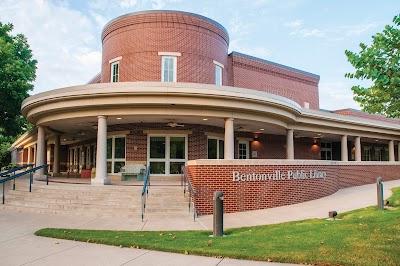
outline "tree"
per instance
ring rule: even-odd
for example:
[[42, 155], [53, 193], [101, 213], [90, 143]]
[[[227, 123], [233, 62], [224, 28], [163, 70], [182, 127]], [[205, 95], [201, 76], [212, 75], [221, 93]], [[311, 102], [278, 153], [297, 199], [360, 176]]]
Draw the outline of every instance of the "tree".
[[393, 25], [386, 25], [382, 33], [378, 33], [372, 36], [372, 43], [368, 46], [360, 42], [361, 51], [356, 53], [346, 50], [345, 53], [349, 61], [356, 70], [355, 73], [346, 73], [345, 77], [361, 80], [371, 80], [373, 85], [369, 87], [357, 86], [353, 86], [352, 90], [354, 94], [354, 100], [360, 103], [363, 110], [369, 113], [379, 113], [391, 117], [400, 117], [400, 72], [399, 68], [400, 64], [400, 15], [393, 17]]
[[27, 123], [20, 113], [21, 104], [23, 100], [29, 96], [28, 92], [33, 89], [33, 82], [36, 76], [35, 74], [37, 61], [32, 58], [32, 52], [29, 48], [25, 35], [19, 34], [12, 36], [13, 25], [9, 23], [4, 24], [0, 21], [0, 141], [1, 145], [0, 154], [0, 163], [4, 164], [7, 160], [5, 147], [13, 142], [17, 135], [21, 133], [26, 129]]

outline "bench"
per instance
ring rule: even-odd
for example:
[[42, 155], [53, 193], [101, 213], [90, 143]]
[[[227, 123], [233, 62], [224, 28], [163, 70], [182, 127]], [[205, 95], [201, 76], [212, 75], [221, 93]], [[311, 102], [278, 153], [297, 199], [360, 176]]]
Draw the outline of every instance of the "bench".
[[134, 176], [132, 179], [136, 178], [139, 181], [143, 181], [144, 176], [146, 171], [146, 166], [143, 164], [127, 164], [123, 167], [121, 167], [121, 181], [127, 181], [129, 176]]

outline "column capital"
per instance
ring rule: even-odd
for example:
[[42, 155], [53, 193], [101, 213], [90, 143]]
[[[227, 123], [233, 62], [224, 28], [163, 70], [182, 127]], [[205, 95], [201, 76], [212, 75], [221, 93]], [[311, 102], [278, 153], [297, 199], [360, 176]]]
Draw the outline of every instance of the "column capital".
[[106, 119], [109, 117], [102, 115], [97, 116], [98, 119]]
[[234, 121], [234, 118], [232, 117], [227, 117], [229, 118], [225, 118], [225, 121]]

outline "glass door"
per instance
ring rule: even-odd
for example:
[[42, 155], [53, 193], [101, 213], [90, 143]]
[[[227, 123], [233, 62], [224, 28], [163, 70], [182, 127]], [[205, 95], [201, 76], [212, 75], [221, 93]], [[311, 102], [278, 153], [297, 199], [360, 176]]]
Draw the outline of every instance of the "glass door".
[[186, 164], [187, 158], [187, 135], [149, 135], [148, 140], [148, 160], [150, 167], [150, 174], [171, 175], [180, 174], [181, 166]]

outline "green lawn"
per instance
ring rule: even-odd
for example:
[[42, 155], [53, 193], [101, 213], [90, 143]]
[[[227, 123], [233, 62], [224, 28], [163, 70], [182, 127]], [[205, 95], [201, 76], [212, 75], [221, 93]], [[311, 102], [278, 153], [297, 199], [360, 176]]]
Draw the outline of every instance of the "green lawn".
[[271, 225], [239, 228], [226, 230], [227, 237], [210, 238], [211, 231], [165, 231], [161, 232], [143, 231], [116, 231], [61, 229], [44, 229], [37, 231], [35, 235], [135, 248], [140, 248], [181, 253], [266, 261], [315, 264], [322, 265], [400, 265], [400, 188], [394, 188], [392, 197], [388, 199], [393, 207], [384, 211], [378, 211], [375, 206], [345, 213], [338, 215], [341, 220], [331, 221], [320, 219], [315, 219]]

